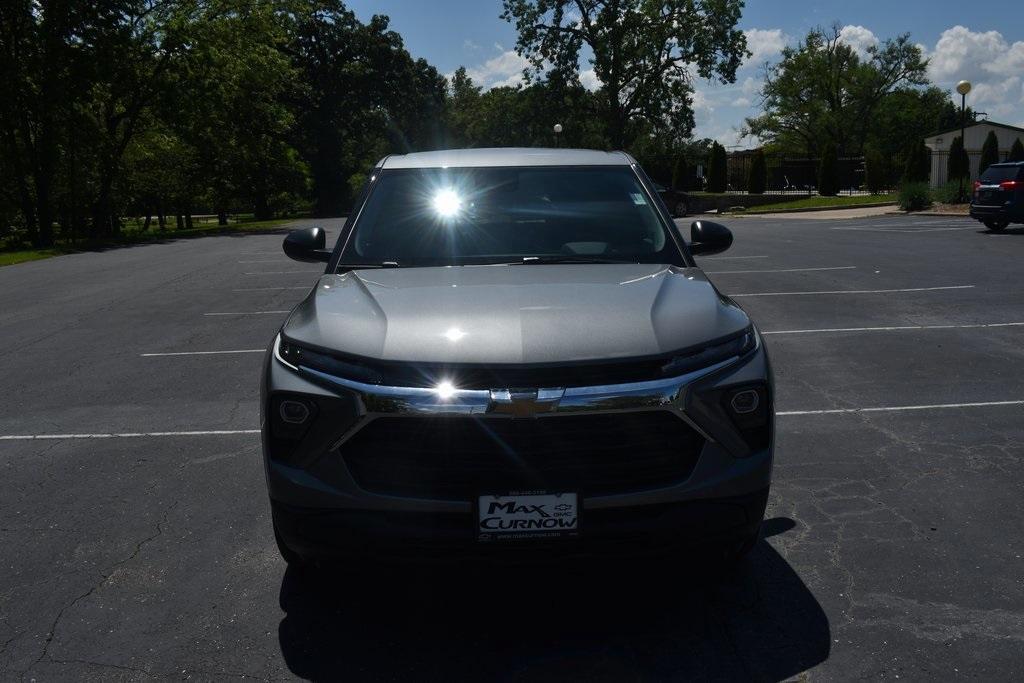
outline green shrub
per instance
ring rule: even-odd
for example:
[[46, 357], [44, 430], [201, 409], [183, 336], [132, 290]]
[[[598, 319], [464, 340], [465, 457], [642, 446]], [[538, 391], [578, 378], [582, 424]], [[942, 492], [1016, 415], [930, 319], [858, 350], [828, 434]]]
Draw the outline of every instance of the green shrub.
[[707, 191], [717, 193], [725, 192], [727, 188], [727, 160], [725, 148], [715, 141], [712, 146], [709, 164], [708, 175]]
[[[956, 204], [959, 200], [960, 184], [958, 180], [952, 180], [943, 185], [933, 189], [932, 193], [934, 201], [945, 204]], [[967, 181], [965, 179], [963, 189], [965, 197], [969, 197], [971, 190], [967, 185]]]
[[889, 172], [887, 160], [882, 153], [873, 147], [867, 149], [865, 156], [865, 184], [869, 192], [874, 195], [880, 194], [885, 189], [889, 186]]
[[1016, 138], [1011, 148], [1007, 161], [1024, 161], [1024, 145], [1022, 143], [1020, 138]]
[[903, 184], [899, 190], [897, 198], [897, 203], [900, 209], [907, 211], [919, 211], [927, 208], [932, 205], [932, 199], [930, 190], [927, 183], [921, 182], [909, 182]]
[[991, 165], [999, 162], [999, 154], [998, 139], [993, 131], [989, 131], [982, 148], [979, 166], [979, 176]]
[[951, 180], [969, 177], [969, 171], [970, 165], [969, 158], [964, 148], [962, 138], [956, 135], [951, 144], [947, 165], [947, 178]]
[[832, 144], [828, 144], [824, 149], [821, 159], [818, 177], [818, 194], [822, 196], [836, 196], [839, 192], [838, 165], [836, 147]]
[[911, 183], [928, 182], [930, 176], [931, 164], [931, 150], [920, 140], [911, 145], [906, 154], [906, 161], [902, 179], [902, 183]]
[[762, 149], [757, 149], [752, 156], [750, 165], [747, 186], [749, 194], [763, 194], [767, 188], [767, 171], [765, 155]]

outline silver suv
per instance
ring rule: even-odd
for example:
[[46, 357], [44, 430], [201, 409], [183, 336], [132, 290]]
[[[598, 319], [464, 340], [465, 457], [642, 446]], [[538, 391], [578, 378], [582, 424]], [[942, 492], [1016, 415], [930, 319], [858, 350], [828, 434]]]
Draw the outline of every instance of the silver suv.
[[714, 549], [714, 558], [737, 559], [756, 542], [770, 484], [774, 419], [771, 370], [761, 337], [743, 310], [711, 284], [691, 257], [726, 250], [733, 236], [721, 225], [697, 220], [686, 245], [650, 179], [625, 153], [555, 149], [476, 149], [389, 156], [378, 163], [332, 251], [319, 228], [293, 231], [283, 246], [291, 259], [327, 262], [325, 273], [289, 316], [267, 353], [262, 384], [262, 438], [275, 536], [283, 557], [293, 566], [327, 558], [381, 557], [438, 558], [664, 553], [698, 547]]

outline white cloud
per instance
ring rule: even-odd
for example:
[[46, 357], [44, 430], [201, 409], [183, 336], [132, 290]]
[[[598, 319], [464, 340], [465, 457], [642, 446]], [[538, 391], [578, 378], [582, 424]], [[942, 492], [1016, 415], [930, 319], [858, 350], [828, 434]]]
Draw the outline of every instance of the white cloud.
[[765, 61], [770, 61], [780, 53], [790, 39], [781, 29], [755, 29], [745, 30], [747, 46], [751, 53], [751, 57], [744, 64], [748, 66], [761, 66]]
[[597, 77], [594, 69], [580, 70], [579, 79], [584, 88], [590, 91], [596, 91], [602, 86], [601, 82]]
[[531, 64], [527, 59], [519, 55], [514, 51], [508, 50], [476, 67], [467, 67], [467, 73], [476, 85], [481, 86], [485, 89], [504, 86], [515, 86], [523, 83], [522, 71]]
[[463, 47], [465, 50], [472, 51], [478, 51], [481, 47], [480, 45], [468, 38], [464, 40]]
[[862, 58], [866, 57], [868, 48], [877, 45], [879, 41], [877, 37], [871, 30], [859, 25], [846, 25], [840, 31], [839, 40], [853, 49]]
[[986, 112], [992, 120], [1013, 124], [1024, 124], [1024, 87], [1020, 75], [1024, 70], [1024, 41], [1009, 43], [999, 31], [975, 32], [964, 26], [958, 25], [944, 31], [932, 49], [925, 50], [929, 61], [928, 76], [941, 87], [951, 89], [958, 80], [965, 79], [971, 81], [973, 88], [967, 99], [972, 108]]

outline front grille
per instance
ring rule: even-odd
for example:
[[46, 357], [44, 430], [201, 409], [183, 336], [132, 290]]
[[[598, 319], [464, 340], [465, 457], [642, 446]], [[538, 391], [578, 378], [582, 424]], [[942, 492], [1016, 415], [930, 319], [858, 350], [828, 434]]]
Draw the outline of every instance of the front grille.
[[370, 422], [340, 447], [343, 457], [357, 484], [367, 492], [445, 500], [473, 500], [479, 494], [498, 494], [527, 490], [578, 492], [590, 496], [632, 492], [673, 485], [686, 479], [692, 473], [705, 440], [678, 417], [664, 411], [586, 416], [556, 416], [527, 419], [475, 418], [379, 418]]

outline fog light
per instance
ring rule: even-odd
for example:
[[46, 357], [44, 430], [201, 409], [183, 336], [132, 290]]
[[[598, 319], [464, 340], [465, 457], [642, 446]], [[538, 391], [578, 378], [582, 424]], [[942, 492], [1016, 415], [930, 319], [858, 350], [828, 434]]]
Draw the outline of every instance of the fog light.
[[291, 424], [303, 424], [309, 418], [310, 412], [308, 407], [303, 403], [292, 400], [285, 400], [280, 403], [279, 410], [279, 414], [283, 422]]
[[730, 402], [732, 410], [737, 414], [744, 415], [756, 411], [760, 404], [760, 399], [757, 391], [753, 389], [747, 389], [738, 392], [733, 395]]

